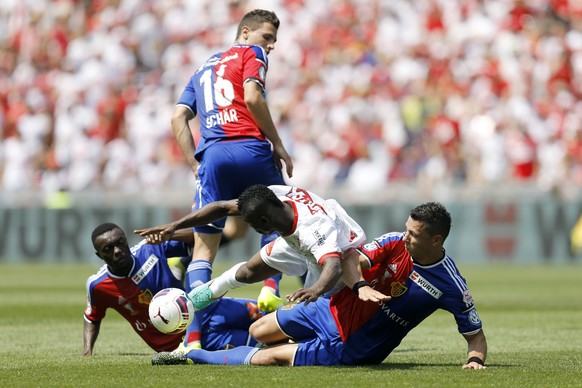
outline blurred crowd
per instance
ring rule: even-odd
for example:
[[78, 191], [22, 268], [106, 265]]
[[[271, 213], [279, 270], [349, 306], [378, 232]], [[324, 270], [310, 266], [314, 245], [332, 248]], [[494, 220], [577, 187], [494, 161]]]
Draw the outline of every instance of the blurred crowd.
[[546, 191], [555, 191], [566, 185], [582, 185], [582, 3], [574, 0], [329, 0], [194, 0], [3, 0], [0, 6], [0, 191], [9, 192], [32, 190], [40, 192], [106, 190], [128, 193], [165, 189], [193, 189], [194, 179], [173, 139], [170, 124], [172, 109], [190, 75], [211, 55], [228, 47], [234, 41], [237, 23], [245, 12], [258, 7], [275, 11], [281, 20], [277, 43], [269, 58], [267, 96], [276, 124], [295, 162], [295, 175], [289, 182], [316, 190], [334, 187], [348, 187], [355, 192], [375, 192], [396, 183], [413, 183], [420, 191], [460, 185], [487, 186], [526, 182]]

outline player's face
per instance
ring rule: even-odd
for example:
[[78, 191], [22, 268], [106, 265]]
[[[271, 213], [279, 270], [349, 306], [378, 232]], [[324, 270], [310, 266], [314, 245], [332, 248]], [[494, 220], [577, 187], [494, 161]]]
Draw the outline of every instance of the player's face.
[[96, 252], [99, 257], [104, 260], [107, 265], [117, 274], [122, 273], [126, 274], [131, 268], [133, 262], [127, 239], [124, 232], [119, 229], [114, 229], [104, 233], [96, 238], [95, 243]]
[[264, 216], [250, 215], [244, 219], [253, 229], [259, 233], [264, 235], [268, 235], [274, 232], [275, 230], [272, 224], [268, 218]]
[[404, 240], [406, 249], [413, 258], [423, 259], [429, 257], [434, 249], [433, 244], [433, 238], [426, 229], [423, 222], [414, 220], [410, 216], [406, 223], [406, 233]]
[[261, 27], [253, 31], [249, 29], [243, 33], [243, 39], [246, 33], [247, 37], [245, 43], [259, 46], [263, 48], [267, 53], [274, 49], [274, 46], [277, 39], [277, 29], [271, 24], [265, 21]]

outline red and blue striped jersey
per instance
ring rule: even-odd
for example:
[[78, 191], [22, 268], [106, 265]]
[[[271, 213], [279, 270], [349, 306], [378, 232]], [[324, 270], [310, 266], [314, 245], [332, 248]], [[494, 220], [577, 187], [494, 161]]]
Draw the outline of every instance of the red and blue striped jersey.
[[205, 149], [217, 141], [241, 138], [254, 138], [265, 141], [265, 138], [248, 110], [244, 100], [244, 83], [249, 82], [256, 82], [264, 91], [266, 74], [268, 69], [267, 52], [259, 46], [251, 45], [235, 44], [226, 51], [214, 55], [194, 73], [178, 101], [177, 105], [187, 106], [200, 119], [200, 138], [195, 154], [198, 160]]
[[[403, 295], [406, 290], [405, 283], [413, 266], [412, 258], [405, 248], [400, 233], [388, 233], [370, 243], [364, 245], [357, 250], [367, 257], [370, 265], [369, 269], [363, 271], [364, 277], [374, 289], [393, 298], [397, 298]], [[358, 295], [346, 286], [339, 292], [331, 297], [330, 308], [343, 342], [367, 322], [372, 316], [380, 310], [381, 306], [377, 303], [365, 302], [359, 299]]]
[[127, 277], [120, 277], [109, 272], [107, 265], [103, 265], [97, 273], [89, 277], [86, 284], [87, 296], [87, 305], [84, 315], [85, 319], [90, 322], [99, 322], [105, 317], [107, 309], [111, 308], [115, 310], [128, 321], [139, 336], [153, 349], [157, 351], [172, 351], [180, 344], [183, 333], [172, 335], [161, 334], [149, 321], [148, 309], [151, 300], [158, 291], [170, 287], [183, 289], [182, 282], [173, 275], [167, 263], [167, 258], [191, 255], [191, 249], [187, 244], [176, 241], [170, 241], [157, 245], [145, 244], [145, 240], [131, 249], [134, 264]]
[[[458, 330], [462, 334], [469, 335], [477, 333], [483, 327], [465, 280], [461, 275], [453, 260], [445, 252], [442, 259], [436, 263], [427, 266], [415, 263], [405, 278], [405, 282], [397, 287], [399, 296], [393, 298], [377, 308], [375, 314], [355, 322], [352, 327], [342, 328], [345, 338], [344, 347], [341, 358], [343, 363], [352, 364], [377, 364], [382, 362], [412, 329], [438, 309], [442, 309], [451, 313], [456, 321]], [[402, 239], [405, 233], [389, 233], [377, 239], [362, 250], [376, 266], [388, 257], [392, 260], [392, 256], [401, 257], [405, 263], [407, 254]], [[374, 280], [373, 270], [363, 275], [369, 282]], [[340, 323], [346, 322], [339, 314]]]

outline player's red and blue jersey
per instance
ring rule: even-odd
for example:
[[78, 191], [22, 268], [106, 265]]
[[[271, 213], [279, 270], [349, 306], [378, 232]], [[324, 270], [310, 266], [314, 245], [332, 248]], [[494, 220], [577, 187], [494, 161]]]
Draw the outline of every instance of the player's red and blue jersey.
[[[310, 304], [289, 304], [277, 310], [277, 323], [283, 332], [299, 344], [292, 365], [338, 365], [379, 364], [397, 347], [409, 332], [437, 309], [443, 309], [452, 313], [455, 318], [460, 333], [469, 335], [476, 333], [483, 327], [464, 278], [460, 274], [453, 260], [446, 253], [441, 260], [429, 266], [414, 264], [407, 274], [399, 272], [399, 266], [406, 270], [410, 257], [404, 249], [403, 233], [388, 233], [362, 248], [360, 252], [367, 256], [373, 267], [363, 272], [364, 278], [378, 290], [393, 295], [392, 299], [381, 306], [370, 302], [370, 306], [362, 306], [355, 298], [355, 294], [347, 287], [329, 299], [321, 298]], [[386, 269], [390, 274], [391, 282], [382, 282]], [[398, 264], [395, 272], [391, 268], [391, 264]], [[393, 290], [392, 283], [398, 283]]]
[[[406, 291], [405, 282], [412, 269], [413, 263], [411, 256], [406, 250], [402, 238], [402, 233], [388, 233], [359, 248], [358, 251], [367, 257], [370, 265], [369, 270], [363, 270], [363, 276], [374, 289], [386, 295], [390, 295], [393, 299], [402, 296]], [[382, 307], [378, 304], [362, 301], [351, 289], [344, 287], [339, 293], [331, 298], [330, 309], [335, 320], [341, 337], [343, 341], [362, 326]]]
[[199, 160], [202, 153], [212, 144], [222, 140], [252, 138], [265, 141], [265, 137], [258, 127], [246, 106], [244, 99], [244, 83], [249, 82], [255, 82], [265, 89], [265, 80], [268, 67], [267, 53], [262, 47], [253, 45], [235, 44], [226, 51], [214, 55], [196, 71], [185, 88], [177, 103], [187, 107], [195, 114], [199, 116], [200, 124], [200, 141], [196, 148], [195, 156]]
[[128, 321], [139, 336], [152, 348], [157, 351], [172, 351], [181, 343], [182, 334], [166, 335], [161, 335], [149, 320], [148, 308], [151, 300], [156, 293], [162, 289], [171, 287], [183, 289], [182, 282], [174, 276], [167, 262], [167, 257], [191, 256], [191, 249], [187, 244], [177, 241], [169, 241], [158, 245], [146, 244], [145, 240], [130, 249], [134, 263], [127, 277], [120, 277], [110, 273], [106, 264], [95, 274], [89, 277], [86, 284], [87, 294], [87, 307], [84, 315], [85, 319], [91, 322], [99, 322], [105, 317], [107, 308], [113, 308]]
[[[393, 298], [382, 306], [372, 317], [344, 341], [344, 348], [341, 355], [341, 364], [374, 364], [381, 363], [400, 343], [409, 332], [437, 309], [443, 309], [453, 314], [457, 324], [458, 330], [461, 334], [471, 335], [476, 333], [483, 327], [465, 280], [461, 275], [454, 262], [448, 255], [444, 254], [443, 258], [437, 263], [425, 266], [415, 263], [412, 270], [404, 285], [405, 290], [400, 297]], [[388, 234], [376, 240], [376, 243], [391, 245], [394, 235]], [[401, 233], [400, 241], [405, 233]]]

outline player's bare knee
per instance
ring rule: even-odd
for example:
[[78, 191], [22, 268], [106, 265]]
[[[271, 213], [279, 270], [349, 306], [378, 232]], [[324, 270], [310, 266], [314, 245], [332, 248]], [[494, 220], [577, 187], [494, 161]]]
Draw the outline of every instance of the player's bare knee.
[[283, 349], [279, 347], [274, 347], [272, 348], [262, 349], [256, 352], [253, 356], [251, 360], [251, 365], [274, 366], [289, 366], [292, 364], [291, 359], [291, 349]]
[[246, 262], [237, 269], [235, 276], [235, 279], [240, 282], [247, 283], [254, 283], [253, 278], [253, 271], [249, 269], [249, 268]]

